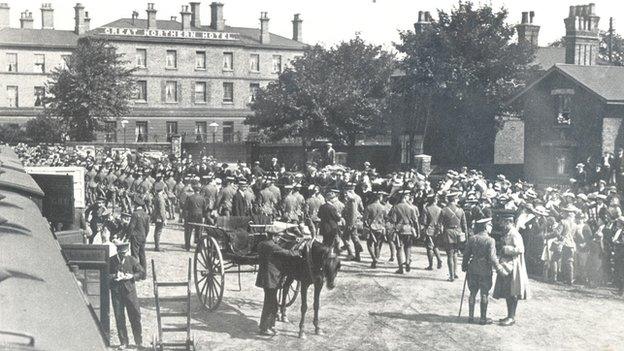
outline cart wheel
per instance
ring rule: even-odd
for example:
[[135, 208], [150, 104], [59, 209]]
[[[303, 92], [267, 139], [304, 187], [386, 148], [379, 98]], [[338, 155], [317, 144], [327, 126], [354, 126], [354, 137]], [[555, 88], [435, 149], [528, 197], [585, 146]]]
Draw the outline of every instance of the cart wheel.
[[[289, 307], [295, 302], [298, 295], [300, 286], [300, 282], [295, 280], [290, 286], [287, 292], [285, 303], [286, 304], [282, 307]], [[281, 305], [283, 289], [284, 278], [283, 277], [279, 288], [277, 293], [278, 295], [278, 301]]]
[[197, 295], [204, 307], [213, 312], [219, 305], [223, 297], [225, 278], [224, 265], [221, 251], [215, 239], [209, 236], [203, 236], [197, 246], [194, 256], [194, 276]]

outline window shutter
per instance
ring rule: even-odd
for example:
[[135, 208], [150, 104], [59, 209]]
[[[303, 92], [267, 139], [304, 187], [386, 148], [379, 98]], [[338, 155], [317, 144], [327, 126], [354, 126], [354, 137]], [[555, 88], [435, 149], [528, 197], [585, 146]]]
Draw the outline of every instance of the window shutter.
[[161, 102], [166, 102], [166, 81], [162, 80], [164, 81], [161, 81]]
[[191, 81], [191, 103], [194, 104], [195, 104], [196, 100], [195, 99], [195, 86], [196, 82], [195, 81]]
[[178, 103], [182, 101], [182, 84], [180, 82], [176, 82], [177, 86], [177, 101]]

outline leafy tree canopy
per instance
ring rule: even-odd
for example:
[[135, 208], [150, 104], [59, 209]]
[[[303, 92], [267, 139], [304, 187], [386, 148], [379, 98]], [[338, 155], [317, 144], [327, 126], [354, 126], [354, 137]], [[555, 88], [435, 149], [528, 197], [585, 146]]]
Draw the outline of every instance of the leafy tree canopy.
[[461, 2], [448, 13], [442, 10], [438, 10], [438, 20], [433, 22], [423, 31], [407, 31], [401, 33], [401, 42], [395, 46], [405, 56], [401, 65], [406, 74], [402, 82], [402, 93], [417, 103], [413, 117], [424, 121], [425, 152], [433, 155], [436, 162], [447, 164], [475, 164], [492, 162], [496, 130], [496, 117], [501, 115], [508, 108], [504, 102], [524, 85], [531, 71], [530, 64], [534, 58], [534, 49], [528, 44], [519, 44], [513, 40], [515, 28], [505, 22], [509, 13], [504, 9], [495, 10], [489, 5], [476, 6], [471, 2]]
[[115, 48], [104, 40], [91, 37], [84, 37], [79, 40], [76, 48], [67, 63], [65, 68], [58, 68], [54, 70], [46, 89], [49, 95], [46, 99], [46, 115], [52, 118], [59, 118], [72, 140], [83, 141], [92, 141], [95, 137], [95, 132], [103, 129], [104, 123], [112, 118], [124, 116], [128, 114], [130, 110], [129, 100], [134, 92], [134, 82], [132, 78], [133, 69], [127, 68], [127, 61], [122, 61], [122, 55], [117, 53]]
[[287, 68], [278, 79], [259, 91], [251, 107], [255, 114], [248, 117], [246, 123], [257, 126], [262, 134], [271, 140], [280, 140], [286, 138], [301, 138], [304, 144], [318, 138], [324, 138], [345, 144], [354, 144], [358, 136], [379, 134], [384, 132], [382, 117], [388, 93], [390, 77], [395, 67], [392, 55], [384, 51], [381, 47], [366, 43], [358, 36], [327, 50], [319, 45], [309, 47], [302, 56], [292, 62], [292, 67]]

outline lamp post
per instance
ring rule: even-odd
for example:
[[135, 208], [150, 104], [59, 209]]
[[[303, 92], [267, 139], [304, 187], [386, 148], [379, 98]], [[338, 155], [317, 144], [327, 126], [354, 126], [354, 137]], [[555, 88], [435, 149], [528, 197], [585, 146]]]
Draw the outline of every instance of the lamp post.
[[120, 122], [122, 126], [123, 130], [123, 141], [124, 151], [125, 153], [126, 143], [126, 127], [129, 122], [127, 119], [122, 119]]
[[215, 122], [214, 122], [209, 125], [212, 129], [212, 134], [213, 152], [213, 157], [217, 158], [216, 157], [216, 135], [219, 124]]

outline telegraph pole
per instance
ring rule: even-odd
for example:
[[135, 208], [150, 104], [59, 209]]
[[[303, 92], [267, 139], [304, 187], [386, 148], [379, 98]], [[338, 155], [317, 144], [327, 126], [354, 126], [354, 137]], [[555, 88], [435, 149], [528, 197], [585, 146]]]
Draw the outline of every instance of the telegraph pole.
[[609, 32], [608, 51], [608, 55], [609, 63], [612, 63], [613, 41], [614, 28], [613, 23], [613, 17], [610, 17], [609, 26]]

